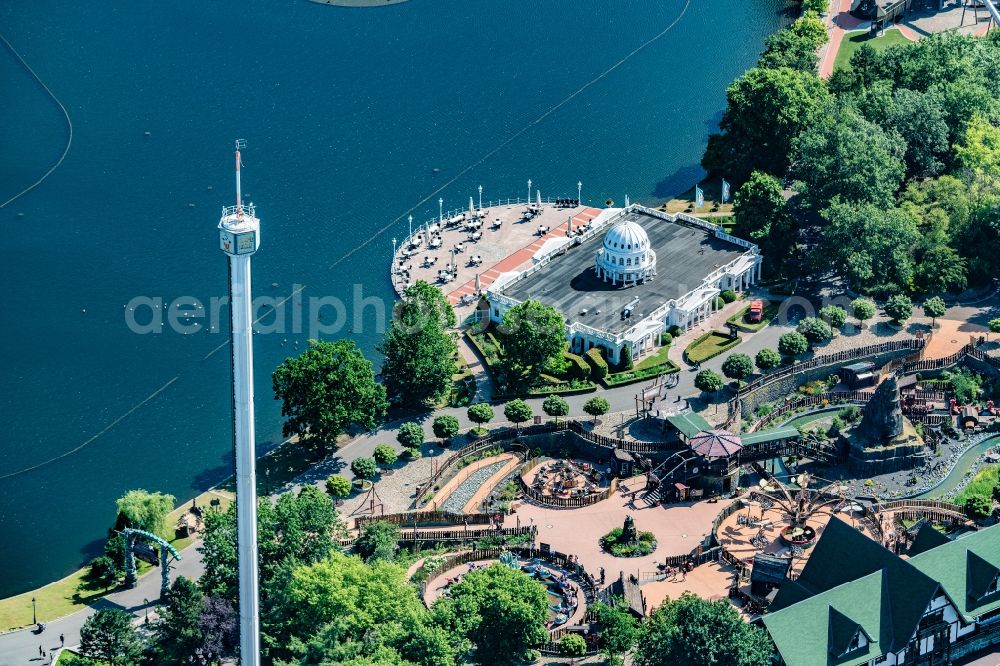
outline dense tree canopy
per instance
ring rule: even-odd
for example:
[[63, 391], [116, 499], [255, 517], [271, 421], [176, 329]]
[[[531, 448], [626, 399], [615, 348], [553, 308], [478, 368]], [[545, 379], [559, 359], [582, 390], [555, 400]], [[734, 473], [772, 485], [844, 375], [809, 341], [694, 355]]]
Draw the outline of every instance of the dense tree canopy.
[[773, 68], [786, 67], [811, 73], [815, 73], [817, 69], [819, 48], [828, 41], [828, 33], [826, 27], [815, 13], [808, 12], [787, 28], [769, 36], [765, 43], [765, 50], [757, 65], [764, 68]]
[[690, 666], [766, 666], [772, 663], [773, 645], [764, 630], [743, 620], [733, 606], [727, 600], [707, 601], [686, 592], [679, 599], [667, 601], [657, 608], [644, 626], [635, 661], [640, 666], [669, 666], [675, 664]]
[[490, 421], [494, 416], [494, 412], [491, 406], [486, 403], [476, 403], [467, 408], [467, 415], [471, 421], [481, 426], [482, 425]]
[[401, 300], [395, 307], [393, 320], [378, 350], [384, 355], [381, 376], [388, 395], [396, 403], [418, 406], [439, 400], [449, 390], [455, 369], [456, 344], [452, 335], [446, 329], [455, 325], [456, 317], [451, 305], [440, 289], [421, 280], [405, 290]]
[[468, 573], [460, 582], [452, 586], [450, 596], [438, 601], [434, 610], [450, 624], [456, 634], [463, 635], [474, 645], [476, 662], [489, 666], [503, 666], [519, 664], [529, 660], [533, 648], [546, 640], [548, 635], [544, 625], [548, 615], [548, 598], [544, 586], [517, 570], [513, 570], [500, 564], [494, 564], [489, 567]]
[[823, 212], [828, 221], [822, 241], [814, 250], [813, 264], [830, 266], [845, 277], [852, 288], [860, 291], [883, 294], [895, 290], [897, 285], [910, 284], [914, 276], [914, 250], [921, 236], [912, 217], [897, 207], [886, 209], [872, 204], [836, 203]]
[[142, 650], [142, 643], [131, 623], [132, 614], [117, 608], [105, 608], [99, 610], [85, 621], [80, 630], [81, 642], [79, 652], [88, 657], [100, 660], [111, 666], [132, 666], [139, 663]]
[[826, 105], [823, 113], [793, 141], [791, 175], [795, 179], [805, 201], [814, 210], [823, 210], [837, 197], [840, 201], [854, 204], [871, 203], [880, 207], [891, 206], [905, 174], [904, 156], [906, 144], [895, 130], [887, 131], [875, 123], [868, 120], [851, 104], [839, 100]]
[[562, 352], [565, 344], [565, 325], [562, 315], [552, 307], [544, 305], [537, 301], [528, 300], [511, 308], [504, 312], [501, 330], [504, 337], [505, 360], [511, 370], [536, 374], [540, 372], [546, 361]]
[[734, 232], [736, 236], [756, 243], [766, 258], [768, 272], [781, 273], [784, 263], [791, 255], [795, 246], [796, 234], [793, 219], [783, 193], [781, 182], [777, 177], [756, 170], [736, 192], [733, 199], [733, 211], [736, 222]]
[[729, 176], [736, 184], [745, 181], [753, 171], [758, 170], [779, 176], [787, 171], [792, 142], [801, 132], [817, 121], [829, 97], [823, 82], [813, 73], [784, 67], [775, 68], [757, 67], [748, 71], [727, 88], [727, 107], [720, 122], [721, 133], [710, 136], [702, 165], [710, 172]]
[[337, 437], [355, 426], [370, 430], [386, 415], [387, 403], [385, 387], [375, 381], [371, 362], [366, 359], [352, 340], [326, 341], [310, 340], [308, 349], [298, 357], [286, 359], [273, 373], [273, 387], [276, 398], [282, 401], [282, 415], [287, 418], [282, 428], [285, 436], [298, 435], [302, 443], [317, 451], [327, 451], [335, 445]]

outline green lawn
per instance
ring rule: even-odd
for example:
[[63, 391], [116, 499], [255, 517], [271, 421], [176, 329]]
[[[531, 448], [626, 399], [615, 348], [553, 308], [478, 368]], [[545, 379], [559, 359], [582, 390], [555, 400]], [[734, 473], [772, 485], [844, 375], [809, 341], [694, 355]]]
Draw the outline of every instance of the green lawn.
[[883, 50], [891, 46], [912, 43], [897, 29], [888, 29], [883, 36], [872, 38], [867, 30], [845, 35], [840, 45], [834, 64], [834, 69], [850, 69], [850, 58], [860, 47], [865, 42], [877, 50]]
[[712, 331], [694, 340], [685, 350], [685, 355], [690, 363], [699, 363], [708, 360], [739, 344], [740, 338], [731, 339], [728, 334], [716, 331]]
[[661, 347], [654, 353], [647, 356], [633, 366], [633, 370], [637, 371], [663, 364], [668, 360], [669, 345]]

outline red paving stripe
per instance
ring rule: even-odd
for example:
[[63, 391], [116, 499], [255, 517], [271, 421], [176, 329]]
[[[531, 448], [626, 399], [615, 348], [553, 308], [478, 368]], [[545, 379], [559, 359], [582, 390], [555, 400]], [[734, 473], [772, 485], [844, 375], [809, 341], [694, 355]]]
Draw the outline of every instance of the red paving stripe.
[[[484, 289], [493, 283], [501, 274], [512, 271], [529, 262], [534, 255], [544, 244], [548, 239], [566, 237], [566, 225], [560, 225], [551, 229], [543, 236], [535, 240], [528, 246], [520, 249], [509, 255], [480, 274], [480, 285]], [[465, 283], [448, 294], [447, 298], [455, 305], [464, 295], [474, 293], [475, 289], [475, 279]], [[579, 224], [585, 224], [601, 213], [600, 209], [588, 208], [574, 216], [574, 228]]]

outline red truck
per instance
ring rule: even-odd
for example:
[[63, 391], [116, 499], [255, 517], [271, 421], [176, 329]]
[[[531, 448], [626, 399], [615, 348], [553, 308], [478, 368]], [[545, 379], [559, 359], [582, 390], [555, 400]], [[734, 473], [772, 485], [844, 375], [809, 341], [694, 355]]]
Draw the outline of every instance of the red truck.
[[750, 305], [748, 315], [748, 320], [752, 323], [758, 323], [762, 320], [763, 312], [763, 304], [762, 300], [753, 300]]

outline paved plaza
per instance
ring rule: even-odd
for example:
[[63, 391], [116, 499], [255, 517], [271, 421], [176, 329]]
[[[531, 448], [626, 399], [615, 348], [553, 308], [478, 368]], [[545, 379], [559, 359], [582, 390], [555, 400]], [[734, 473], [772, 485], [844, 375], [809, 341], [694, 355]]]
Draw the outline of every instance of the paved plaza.
[[[569, 207], [546, 204], [532, 207], [530, 217], [528, 204], [513, 203], [477, 210], [435, 223], [415, 228], [412, 242], [402, 241], [393, 262], [392, 281], [398, 292], [420, 279], [439, 286], [448, 296], [453, 305], [460, 305], [464, 296], [467, 300], [478, 291], [484, 290], [505, 272], [522, 270], [530, 265], [532, 256], [548, 241], [566, 237], [571, 218], [575, 232], [598, 216], [603, 210], [584, 206]], [[479, 289], [475, 284], [479, 275]]]

